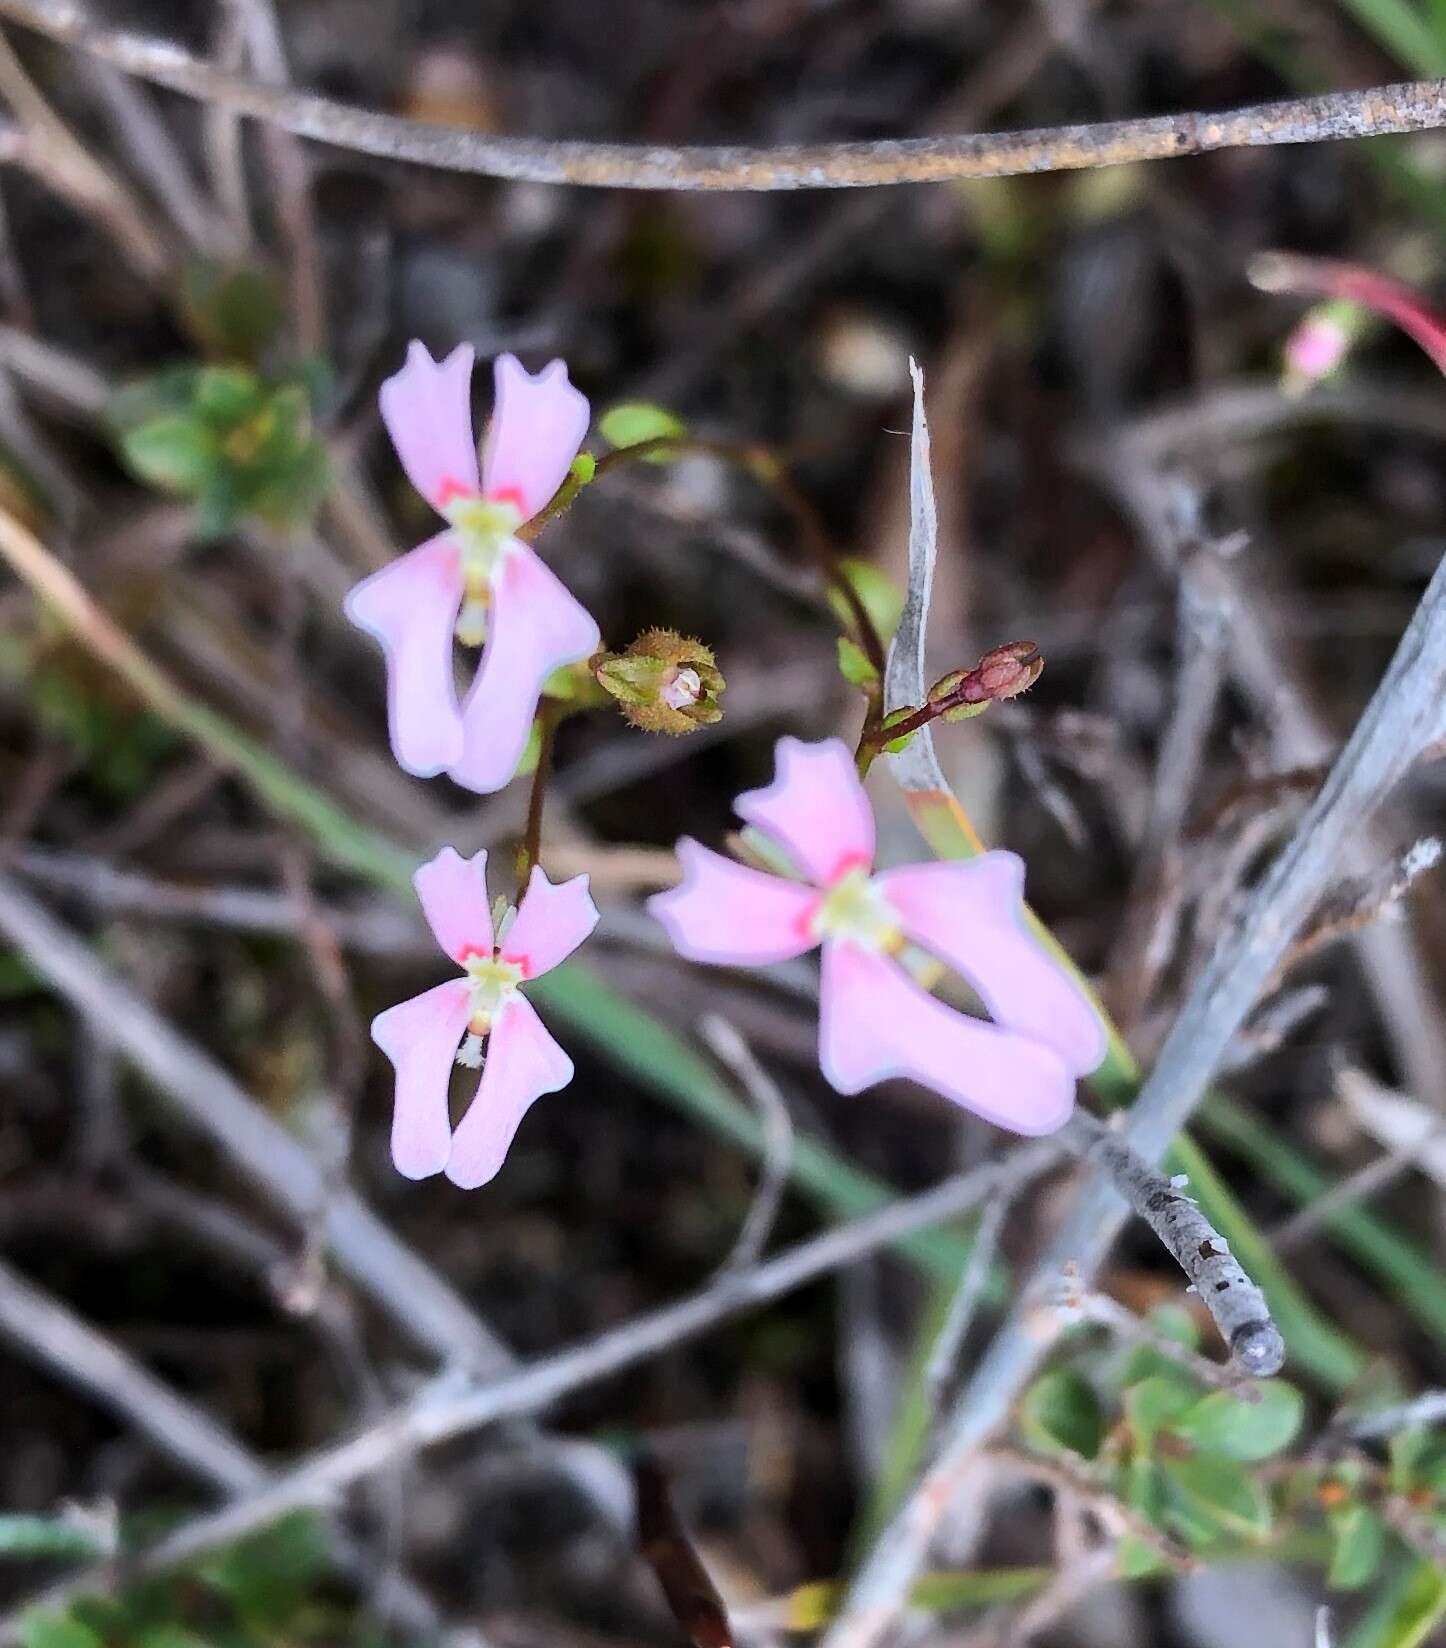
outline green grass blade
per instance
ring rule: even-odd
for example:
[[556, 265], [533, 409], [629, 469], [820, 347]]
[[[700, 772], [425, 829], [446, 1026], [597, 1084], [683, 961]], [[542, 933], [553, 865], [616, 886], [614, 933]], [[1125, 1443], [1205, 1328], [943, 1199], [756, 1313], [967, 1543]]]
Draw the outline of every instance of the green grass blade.
[[1413, 74], [1428, 78], [1446, 75], [1446, 42], [1432, 20], [1408, 0], [1337, 0], [1337, 4], [1402, 65]]
[[1346, 1641], [1345, 1648], [1418, 1648], [1427, 1641], [1435, 1627], [1446, 1617], [1446, 1569], [1424, 1558], [1403, 1564], [1387, 1583], [1374, 1603]]

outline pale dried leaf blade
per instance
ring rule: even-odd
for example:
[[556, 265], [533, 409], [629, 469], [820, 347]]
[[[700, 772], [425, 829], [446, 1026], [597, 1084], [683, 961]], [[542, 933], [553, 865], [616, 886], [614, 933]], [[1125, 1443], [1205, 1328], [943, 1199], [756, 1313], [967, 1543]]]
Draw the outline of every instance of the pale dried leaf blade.
[[[885, 712], [922, 704], [925, 694], [925, 646], [937, 541], [937, 519], [930, 464], [930, 447], [923, 393], [923, 372], [912, 358], [909, 366], [913, 383], [910, 483], [911, 508], [908, 584], [903, 608], [888, 659], [885, 681]], [[931, 728], [925, 727], [916, 732], [903, 751], [889, 756], [890, 770], [903, 791], [949, 792], [934, 749]]]
[[1437, 1114], [1421, 1103], [1382, 1085], [1362, 1070], [1344, 1069], [1337, 1079], [1338, 1093], [1360, 1127], [1391, 1153], [1410, 1153], [1421, 1171], [1446, 1188], [1446, 1137]]

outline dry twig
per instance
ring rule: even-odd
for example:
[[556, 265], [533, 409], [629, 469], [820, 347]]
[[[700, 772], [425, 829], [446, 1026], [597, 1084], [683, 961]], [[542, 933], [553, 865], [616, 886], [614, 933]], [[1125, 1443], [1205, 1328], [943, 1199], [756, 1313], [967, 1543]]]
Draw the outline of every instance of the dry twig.
[[1183, 156], [1226, 148], [1317, 142], [1446, 126], [1446, 81], [1422, 81], [1288, 100], [1224, 114], [1183, 114], [1025, 132], [766, 148], [676, 148], [510, 138], [412, 121], [224, 72], [167, 41], [103, 29], [73, 0], [0, 0], [0, 14], [66, 44], [96, 54], [126, 71], [217, 106], [223, 106], [302, 136], [373, 155], [499, 178], [632, 189], [692, 190], [836, 188], [1077, 169]]

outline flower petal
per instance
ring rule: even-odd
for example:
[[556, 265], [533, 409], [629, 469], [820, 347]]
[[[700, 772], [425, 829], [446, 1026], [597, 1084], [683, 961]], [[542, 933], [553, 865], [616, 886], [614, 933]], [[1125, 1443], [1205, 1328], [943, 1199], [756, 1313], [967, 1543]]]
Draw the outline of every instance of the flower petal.
[[511, 496], [519, 503], [525, 520], [539, 513], [561, 484], [586, 435], [590, 419], [589, 401], [569, 382], [566, 363], [556, 359], [535, 376], [528, 374], [514, 356], [505, 353], [494, 362], [495, 401], [493, 415], [484, 444], [482, 469], [484, 490], [488, 497]]
[[786, 847], [799, 869], [821, 886], [829, 885], [848, 869], [872, 864], [875, 845], [873, 813], [847, 747], [838, 738], [811, 744], [786, 735], [777, 742], [775, 779], [769, 787], [740, 794], [735, 803], [736, 814]]
[[681, 885], [647, 900], [648, 912], [664, 926], [677, 952], [691, 960], [728, 965], [750, 966], [794, 958], [812, 949], [817, 942], [809, 922], [819, 903], [819, 894], [812, 888], [737, 863], [684, 836], [677, 844], [677, 854], [685, 876]]
[[1005, 1129], [1027, 1135], [1047, 1134], [1062, 1126], [1073, 1108], [1076, 1083], [1057, 1055], [1038, 1041], [963, 1015], [926, 993], [885, 955], [847, 943], [825, 943], [823, 954], [820, 1023], [820, 1064], [826, 1078], [839, 1092], [854, 1093], [882, 1079], [907, 1076]]
[[1075, 1075], [1085, 1075], [1097, 1067], [1107, 1050], [1103, 1022], [1079, 986], [1027, 931], [1023, 911], [1024, 863], [1015, 853], [993, 850], [972, 861], [911, 866], [884, 872], [875, 879], [908, 937], [956, 970], [974, 987], [998, 1025], [1033, 1037], [1054, 1050]]
[[493, 929], [486, 888], [487, 851], [479, 851], [472, 859], [463, 859], [452, 846], [445, 846], [433, 859], [416, 870], [413, 881], [429, 925], [443, 952], [460, 965], [473, 953], [491, 957], [494, 948]]
[[379, 397], [381, 414], [399, 458], [415, 489], [439, 510], [455, 494], [476, 495], [480, 485], [469, 392], [475, 353], [469, 344], [460, 345], [438, 364], [420, 341], [411, 342], [404, 367], [382, 383]]
[[471, 1012], [471, 990], [466, 979], [443, 983], [376, 1016], [371, 1027], [372, 1039], [393, 1064], [396, 1073], [394, 1114], [391, 1138], [393, 1161], [399, 1173], [417, 1180], [435, 1174], [447, 1166], [451, 1141], [448, 1090], [453, 1060]]
[[530, 548], [515, 540], [508, 545], [493, 585], [486, 643], [480, 669], [462, 708], [463, 748], [448, 770], [457, 783], [480, 793], [496, 792], [512, 778], [524, 749], [544, 681], [556, 668], [593, 654], [601, 642], [596, 622]]
[[490, 1181], [499, 1170], [525, 1113], [537, 1098], [566, 1086], [574, 1074], [573, 1062], [548, 1031], [524, 997], [513, 995], [495, 1022], [488, 1038], [481, 1080], [473, 1101], [456, 1129], [446, 1167], [447, 1178], [463, 1189], [475, 1188]]
[[554, 968], [584, 942], [600, 918], [588, 891], [589, 877], [584, 873], [554, 886], [539, 866], [533, 867], [515, 919], [499, 946], [502, 958], [520, 967], [524, 979], [534, 978]]
[[445, 770], [460, 755], [463, 742], [461, 715], [456, 698], [453, 659], [453, 633], [462, 598], [460, 556], [454, 541], [444, 532], [365, 579], [350, 591], [343, 606], [348, 619], [381, 643], [387, 667], [389, 731], [394, 755], [403, 770], [427, 778]]

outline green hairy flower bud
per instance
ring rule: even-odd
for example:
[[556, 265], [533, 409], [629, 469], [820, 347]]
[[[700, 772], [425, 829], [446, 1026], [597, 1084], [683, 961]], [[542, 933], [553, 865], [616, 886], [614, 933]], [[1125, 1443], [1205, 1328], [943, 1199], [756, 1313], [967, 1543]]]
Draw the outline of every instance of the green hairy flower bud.
[[667, 629], [646, 631], [620, 653], [602, 653], [592, 661], [593, 674], [599, 685], [616, 700], [627, 721], [643, 730], [681, 736], [720, 719], [723, 713], [718, 700], [725, 684], [710, 648]]

